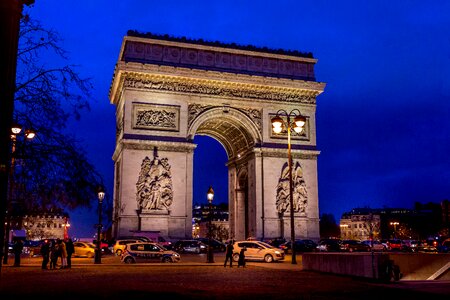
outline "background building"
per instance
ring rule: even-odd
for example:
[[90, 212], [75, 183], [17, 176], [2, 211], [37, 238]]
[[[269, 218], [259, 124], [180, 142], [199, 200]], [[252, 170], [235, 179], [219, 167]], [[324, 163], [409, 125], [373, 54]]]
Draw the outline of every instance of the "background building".
[[[221, 204], [217, 205], [212, 205], [212, 217], [211, 221], [213, 238], [221, 241], [225, 241], [232, 237], [229, 236], [229, 217], [228, 206], [225, 204]], [[193, 212], [193, 238], [204, 237], [208, 237], [209, 211], [209, 205], [194, 205]]]
[[426, 203], [424, 204], [416, 202], [413, 209], [399, 208], [380, 208], [376, 209], [366, 208], [356, 208], [342, 215], [340, 222], [341, 238], [354, 239], [361, 239], [359, 240], [369, 239], [372, 234], [374, 239], [388, 239], [392, 238], [409, 239], [426, 239], [433, 236], [445, 235], [445, 229], [448, 228], [448, 210], [445, 214], [445, 203]]
[[33, 213], [25, 215], [22, 220], [22, 227], [26, 232], [26, 238], [29, 240], [39, 240], [49, 238], [58, 238], [63, 239], [69, 237], [69, 233], [68, 231], [70, 226], [69, 221], [68, 215], [64, 213], [55, 213], [49, 212], [45, 213]]

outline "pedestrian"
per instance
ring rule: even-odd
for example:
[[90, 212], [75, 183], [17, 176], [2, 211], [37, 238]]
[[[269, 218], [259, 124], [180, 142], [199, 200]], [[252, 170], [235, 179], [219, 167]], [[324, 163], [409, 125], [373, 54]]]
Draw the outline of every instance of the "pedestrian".
[[19, 267], [20, 266], [20, 262], [21, 256], [23, 249], [23, 244], [22, 240], [18, 239], [17, 239], [14, 244], [13, 247], [13, 251], [15, 259], [14, 261], [14, 265], [15, 267]]
[[71, 258], [74, 252], [74, 245], [72, 239], [68, 238], [66, 242], [67, 260], [67, 268], [71, 268]]
[[42, 262], [42, 269], [45, 269], [46, 271], [49, 262], [50, 256], [50, 243], [48, 239], [45, 239], [40, 249], [40, 254], [41, 254], [43, 259]]
[[59, 246], [57, 242], [55, 241], [53, 241], [51, 246], [50, 257], [50, 269], [56, 269], [57, 267], [57, 262], [60, 255], [59, 252]]
[[230, 240], [227, 245], [226, 250], [226, 254], [225, 259], [224, 266], [225, 268], [229, 259], [229, 261], [230, 268], [232, 268], [233, 256], [233, 251], [234, 249], [233, 242], [234, 241]]
[[240, 267], [241, 266], [245, 268], [245, 251], [247, 250], [245, 246], [242, 248], [241, 249], [239, 254], [238, 267]]
[[61, 268], [63, 269], [67, 268], [67, 252], [66, 245], [64, 241], [60, 239], [58, 239], [59, 249], [60, 249], [59, 253], [61, 258]]

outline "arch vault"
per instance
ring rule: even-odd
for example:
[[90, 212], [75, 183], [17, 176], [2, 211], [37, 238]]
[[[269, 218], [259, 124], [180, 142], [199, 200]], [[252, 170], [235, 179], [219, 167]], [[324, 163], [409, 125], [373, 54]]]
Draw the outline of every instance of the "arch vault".
[[319, 217], [318, 200], [316, 132], [315, 127], [316, 97], [324, 91], [325, 83], [316, 82], [314, 75], [315, 59], [303, 53], [234, 46], [130, 32], [123, 40], [110, 91], [110, 100], [116, 107], [117, 135], [113, 158], [115, 165], [113, 232], [115, 236], [129, 235], [130, 231], [158, 231], [161, 235], [173, 240], [192, 237], [192, 203], [194, 135], [206, 135], [214, 138], [224, 146], [228, 157], [229, 214], [230, 236], [236, 239], [252, 237], [263, 239], [289, 236], [290, 228], [288, 199], [284, 196], [289, 192], [287, 184], [287, 132], [276, 134], [271, 131], [271, 119], [279, 109], [299, 109], [307, 119], [305, 130], [302, 134], [294, 134], [291, 140], [293, 161], [295, 229], [297, 238], [319, 239]]

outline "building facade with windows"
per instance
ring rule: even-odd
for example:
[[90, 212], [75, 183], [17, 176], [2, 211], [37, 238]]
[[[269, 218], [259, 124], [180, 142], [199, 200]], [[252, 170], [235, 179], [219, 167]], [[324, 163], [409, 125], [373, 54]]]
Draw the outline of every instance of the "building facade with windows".
[[354, 213], [345, 213], [342, 217], [340, 221], [340, 230], [342, 239], [355, 239], [359, 240], [380, 239], [380, 215], [367, 211], [354, 211]]
[[29, 240], [40, 240], [50, 238], [58, 238], [63, 239], [69, 237], [68, 231], [70, 226], [69, 221], [68, 215], [63, 213], [36, 213], [23, 216], [22, 223], [22, 227], [26, 232], [26, 238]]

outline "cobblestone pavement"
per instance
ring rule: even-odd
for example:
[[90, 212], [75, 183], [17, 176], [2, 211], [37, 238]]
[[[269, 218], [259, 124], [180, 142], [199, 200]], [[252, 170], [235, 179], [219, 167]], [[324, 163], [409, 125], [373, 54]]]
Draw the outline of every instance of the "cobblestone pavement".
[[305, 271], [301, 267], [301, 256], [297, 257], [298, 264], [292, 265], [289, 257], [283, 262], [269, 264], [256, 262], [247, 263], [246, 269], [235, 266], [223, 268], [224, 255], [218, 252], [215, 256], [215, 263], [206, 263], [206, 255], [183, 255], [180, 263], [169, 264], [155, 263], [130, 265], [122, 264], [118, 258], [113, 256], [104, 256], [101, 264], [94, 264], [92, 259], [74, 258], [72, 269], [44, 270], [40, 268], [40, 258], [23, 258], [21, 267], [11, 267], [12, 260], [1, 268], [0, 289], [0, 299], [19, 299], [49, 297], [62, 297], [66, 299], [145, 299], [236, 299], [378, 299], [388, 298], [407, 299], [427, 299], [431, 297], [441, 300], [450, 296], [450, 281], [378, 283], [364, 279]]

